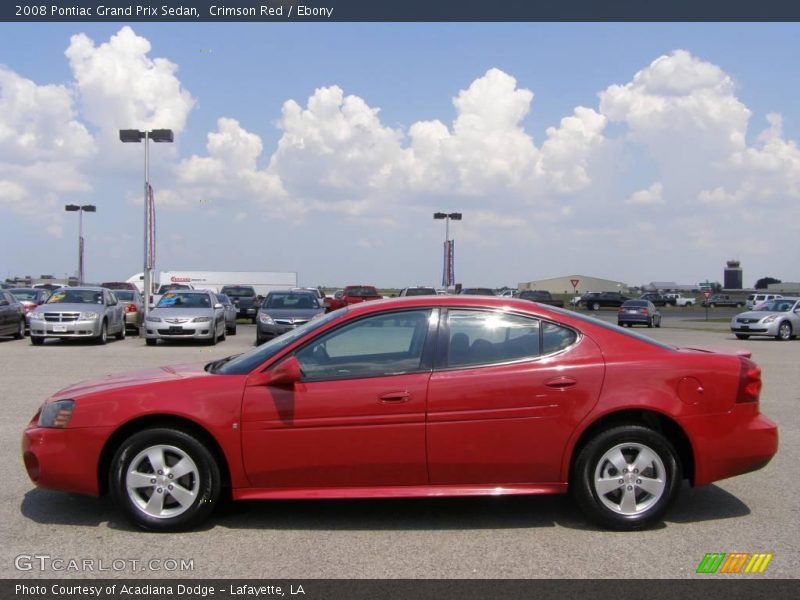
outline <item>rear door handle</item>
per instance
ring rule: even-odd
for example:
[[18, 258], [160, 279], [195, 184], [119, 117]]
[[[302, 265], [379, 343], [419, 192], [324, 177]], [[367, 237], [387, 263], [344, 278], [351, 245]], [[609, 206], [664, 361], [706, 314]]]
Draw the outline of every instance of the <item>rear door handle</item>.
[[379, 396], [379, 400], [383, 403], [392, 403], [407, 402], [411, 398], [411, 394], [407, 391], [403, 390], [403, 391], [388, 392]]
[[548, 387], [559, 389], [563, 389], [574, 386], [577, 382], [577, 380], [571, 377], [565, 376], [561, 376], [547, 381], [545, 384]]

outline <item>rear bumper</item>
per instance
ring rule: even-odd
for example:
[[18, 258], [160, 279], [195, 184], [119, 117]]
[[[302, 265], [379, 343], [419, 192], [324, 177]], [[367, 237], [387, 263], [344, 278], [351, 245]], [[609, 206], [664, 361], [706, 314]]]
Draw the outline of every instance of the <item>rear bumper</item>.
[[686, 418], [683, 424], [692, 441], [695, 460], [694, 485], [701, 485], [757, 470], [767, 465], [777, 452], [779, 439], [777, 425], [766, 417], [758, 413], [758, 406], [754, 404], [737, 404], [730, 413]]

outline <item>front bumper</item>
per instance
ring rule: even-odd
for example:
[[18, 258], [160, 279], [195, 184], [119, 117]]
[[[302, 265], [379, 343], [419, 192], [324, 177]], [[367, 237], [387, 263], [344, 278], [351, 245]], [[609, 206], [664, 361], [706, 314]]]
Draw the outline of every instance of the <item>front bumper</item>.
[[777, 336], [780, 323], [776, 321], [766, 324], [760, 322], [745, 324], [734, 321], [731, 322], [731, 330], [733, 334], [757, 335]]
[[145, 335], [147, 339], [161, 339], [168, 340], [191, 339], [211, 339], [215, 334], [216, 325], [212, 322], [173, 324], [162, 322], [147, 322]]
[[692, 442], [695, 460], [694, 485], [701, 485], [757, 470], [767, 465], [777, 452], [779, 439], [777, 425], [759, 412], [758, 405], [754, 403], [736, 404], [733, 410], [725, 414], [706, 415], [686, 418], [683, 424]]
[[95, 337], [99, 336], [101, 332], [102, 322], [99, 318], [92, 320], [79, 320], [67, 322], [53, 322], [37, 320], [30, 320], [30, 334], [34, 336], [63, 338], [82, 338]]
[[262, 341], [270, 340], [296, 328], [299, 324], [295, 325], [285, 324], [279, 324], [267, 325], [260, 322], [257, 323], [257, 338]]
[[112, 428], [96, 428], [64, 429], [42, 428], [33, 424], [22, 433], [22, 450], [23, 460], [28, 474], [33, 483], [40, 487], [62, 491], [96, 496], [100, 494], [98, 475], [99, 458], [106, 440], [112, 432]]

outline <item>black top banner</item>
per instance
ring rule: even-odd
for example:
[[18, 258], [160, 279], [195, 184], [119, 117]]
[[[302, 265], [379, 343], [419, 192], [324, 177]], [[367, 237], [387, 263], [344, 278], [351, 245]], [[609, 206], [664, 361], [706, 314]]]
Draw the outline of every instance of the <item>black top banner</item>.
[[10, 22], [327, 22], [509, 22], [517, 21], [606, 22], [693, 22], [800, 21], [800, 2], [793, 0], [390, 0], [156, 0], [151, 3], [138, 0], [43, 0], [39, 2], [19, 0], [1, 2], [0, 20]]

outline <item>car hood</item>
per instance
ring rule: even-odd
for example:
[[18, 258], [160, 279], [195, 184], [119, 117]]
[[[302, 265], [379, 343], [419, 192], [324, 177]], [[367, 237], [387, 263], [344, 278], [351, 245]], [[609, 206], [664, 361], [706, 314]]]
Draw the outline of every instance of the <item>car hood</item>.
[[213, 308], [203, 307], [189, 307], [185, 308], [154, 308], [149, 313], [150, 316], [162, 318], [192, 318], [201, 316], [206, 317], [213, 316], [214, 312]]
[[83, 303], [62, 303], [47, 303], [39, 306], [33, 311], [38, 312], [104, 312], [105, 306], [101, 304]]
[[[735, 318], [761, 319], [767, 316], [772, 315], [777, 315], [782, 314], [782, 311], [748, 311], [743, 313], [737, 314]], [[789, 312], [785, 314], [790, 314]]]
[[83, 396], [124, 388], [159, 382], [203, 376], [209, 376], [204, 369], [205, 363], [194, 363], [184, 365], [170, 366], [132, 371], [121, 374], [114, 374], [99, 378], [80, 382], [67, 387], [54, 394], [54, 399], [63, 398], [77, 399]]
[[260, 312], [268, 314], [272, 319], [289, 319], [293, 318], [298, 319], [310, 319], [319, 313], [324, 312], [324, 308], [300, 309], [265, 309], [261, 308]]

